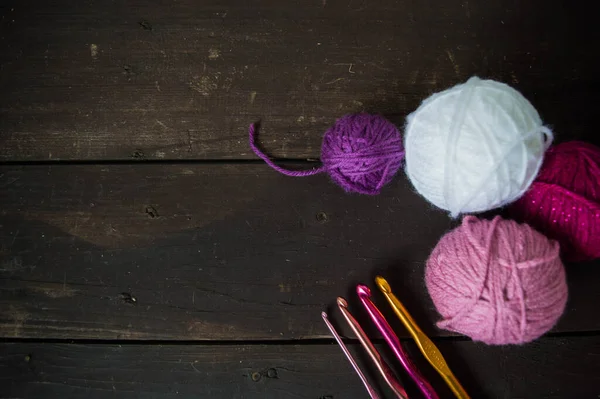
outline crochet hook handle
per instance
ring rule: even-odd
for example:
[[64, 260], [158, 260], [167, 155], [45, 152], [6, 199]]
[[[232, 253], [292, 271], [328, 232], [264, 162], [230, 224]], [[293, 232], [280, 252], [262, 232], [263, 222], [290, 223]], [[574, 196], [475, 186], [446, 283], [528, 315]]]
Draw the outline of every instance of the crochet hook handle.
[[439, 399], [439, 397], [431, 385], [422, 375], [418, 370], [408, 355], [403, 348], [398, 338], [383, 315], [371, 300], [371, 293], [369, 288], [364, 285], [357, 285], [357, 292], [358, 296], [370, 317], [379, 330], [399, 361], [427, 399]]
[[367, 391], [371, 399], [380, 399], [378, 394], [374, 389], [369, 383], [366, 377], [363, 373], [359, 367], [357, 363], [344, 343], [339, 335], [329, 320], [326, 312], [322, 312], [321, 314], [324, 321], [330, 331], [341, 348], [343, 352], [349, 361], [361, 380]]
[[383, 277], [377, 276], [375, 280], [378, 287], [384, 295], [400, 320], [414, 339], [423, 355], [442, 377], [458, 399], [469, 399], [468, 395], [457, 379], [453, 374], [439, 350], [435, 345], [421, 330], [406, 309], [393, 293], [389, 284]]
[[399, 399], [408, 399], [406, 392], [398, 380], [385, 361], [381, 357], [379, 353], [370, 340], [356, 319], [352, 315], [348, 309], [348, 303], [344, 298], [338, 297], [337, 300], [338, 307], [347, 322], [374, 363], [388, 385]]

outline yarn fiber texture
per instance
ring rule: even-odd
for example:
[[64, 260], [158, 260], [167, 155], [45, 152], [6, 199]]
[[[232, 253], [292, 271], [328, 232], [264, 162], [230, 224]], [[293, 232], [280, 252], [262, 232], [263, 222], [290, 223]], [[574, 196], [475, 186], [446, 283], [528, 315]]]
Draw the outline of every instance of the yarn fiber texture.
[[579, 261], [600, 258], [600, 148], [583, 142], [575, 141], [560, 144], [553, 147], [548, 151], [543, 165], [538, 176], [524, 196], [509, 207], [510, 215], [518, 220], [526, 222], [547, 236], [556, 240], [560, 243], [562, 254], [566, 260]]
[[517, 199], [525, 192], [535, 177], [542, 163], [544, 152], [552, 141], [552, 132], [544, 126], [537, 111], [519, 92], [505, 84], [491, 80], [482, 80], [474, 76], [465, 83], [435, 94], [425, 100], [415, 112], [408, 116], [405, 134], [406, 162], [406, 172], [415, 189], [435, 206], [450, 211], [451, 216], [455, 217], [462, 213], [481, 212], [500, 207]]
[[469, 336], [474, 340], [494, 345], [526, 343], [539, 337], [553, 327], [565, 309], [568, 292], [564, 268], [559, 256], [559, 246], [556, 241], [550, 240], [527, 225], [496, 217], [491, 221], [479, 219], [473, 216], [466, 216], [460, 226], [443, 236], [428, 259], [426, 268], [425, 281], [434, 304], [443, 318], [437, 325], [441, 328]]
[[283, 168], [277, 165], [265, 154], [258, 147], [255, 142], [256, 128], [254, 124], [249, 128], [250, 145], [254, 152], [270, 166], [281, 173], [290, 176], [308, 176], [324, 172], [328, 173], [332, 180], [347, 191], [371, 195], [379, 194], [383, 186], [389, 182], [400, 167], [404, 158], [404, 152], [402, 140], [399, 130], [390, 122], [382, 116], [364, 113], [347, 115], [341, 118], [329, 129], [324, 134], [321, 151], [321, 167], [306, 171], [295, 171]]

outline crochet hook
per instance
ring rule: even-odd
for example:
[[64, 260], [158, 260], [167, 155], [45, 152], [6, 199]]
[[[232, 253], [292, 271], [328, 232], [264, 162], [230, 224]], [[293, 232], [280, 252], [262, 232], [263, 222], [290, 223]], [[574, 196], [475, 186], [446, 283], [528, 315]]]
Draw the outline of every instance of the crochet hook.
[[371, 399], [379, 399], [379, 396], [376, 391], [372, 388], [367, 379], [352, 356], [348, 349], [335, 329], [329, 320], [326, 312], [322, 312], [321, 314], [324, 321], [330, 331], [341, 348], [343, 352], [349, 361], [361, 380], [363, 384], [368, 392]]
[[375, 280], [377, 285], [386, 298], [396, 314], [414, 339], [423, 355], [442, 377], [458, 399], [469, 399], [468, 395], [455, 376], [454, 376], [439, 350], [435, 345], [421, 330], [406, 309], [393, 293], [389, 284], [383, 277], [377, 276]]
[[358, 322], [353, 316], [348, 309], [348, 303], [344, 298], [338, 297], [337, 300], [338, 307], [349, 325], [373, 361], [386, 382], [398, 398], [403, 399], [407, 399], [406, 392], [393, 373], [387, 364], [382, 358]]
[[400, 362], [410, 376], [415, 382], [420, 390], [427, 399], [439, 399], [439, 397], [431, 385], [422, 375], [411, 360], [403, 348], [398, 338], [382, 314], [372, 301], [370, 289], [364, 285], [357, 285], [357, 294], [367, 312]]

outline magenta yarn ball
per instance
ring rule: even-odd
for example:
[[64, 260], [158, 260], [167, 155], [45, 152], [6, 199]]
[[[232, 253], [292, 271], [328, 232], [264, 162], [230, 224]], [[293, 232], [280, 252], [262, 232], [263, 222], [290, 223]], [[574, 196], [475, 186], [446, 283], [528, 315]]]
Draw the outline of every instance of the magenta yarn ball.
[[559, 255], [559, 245], [527, 225], [496, 217], [492, 221], [479, 219], [473, 216], [466, 216], [461, 225], [442, 237], [427, 261], [425, 280], [430, 295], [436, 308], [443, 318], [438, 323], [438, 327], [469, 336], [474, 340], [494, 345], [526, 343], [540, 337], [554, 326], [565, 309], [568, 293], [564, 268]]
[[600, 148], [583, 142], [574, 141], [560, 144], [550, 148], [547, 152], [541, 170], [527, 192], [508, 208], [511, 216], [520, 221], [524, 221], [549, 237], [557, 240], [560, 244], [565, 260], [578, 261], [600, 258]]
[[364, 113], [346, 115], [341, 118], [324, 134], [321, 152], [321, 159], [323, 166], [334, 182], [343, 187], [346, 191], [372, 195], [378, 194], [383, 186], [389, 182], [400, 167], [404, 157], [404, 151], [401, 135], [397, 127], [382, 116]]

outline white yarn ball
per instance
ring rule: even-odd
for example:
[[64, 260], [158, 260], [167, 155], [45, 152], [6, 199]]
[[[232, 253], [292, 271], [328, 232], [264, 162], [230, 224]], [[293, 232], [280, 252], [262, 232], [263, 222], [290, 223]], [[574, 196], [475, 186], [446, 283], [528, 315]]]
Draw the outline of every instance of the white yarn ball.
[[462, 213], [481, 212], [502, 206], [519, 198], [528, 188], [537, 174], [542, 163], [544, 153], [553, 140], [552, 132], [544, 126], [536, 109], [518, 91], [503, 83], [473, 77], [465, 83], [435, 94], [425, 100], [415, 112], [408, 116], [405, 134], [406, 173], [417, 191], [436, 206], [449, 211], [454, 218]]

